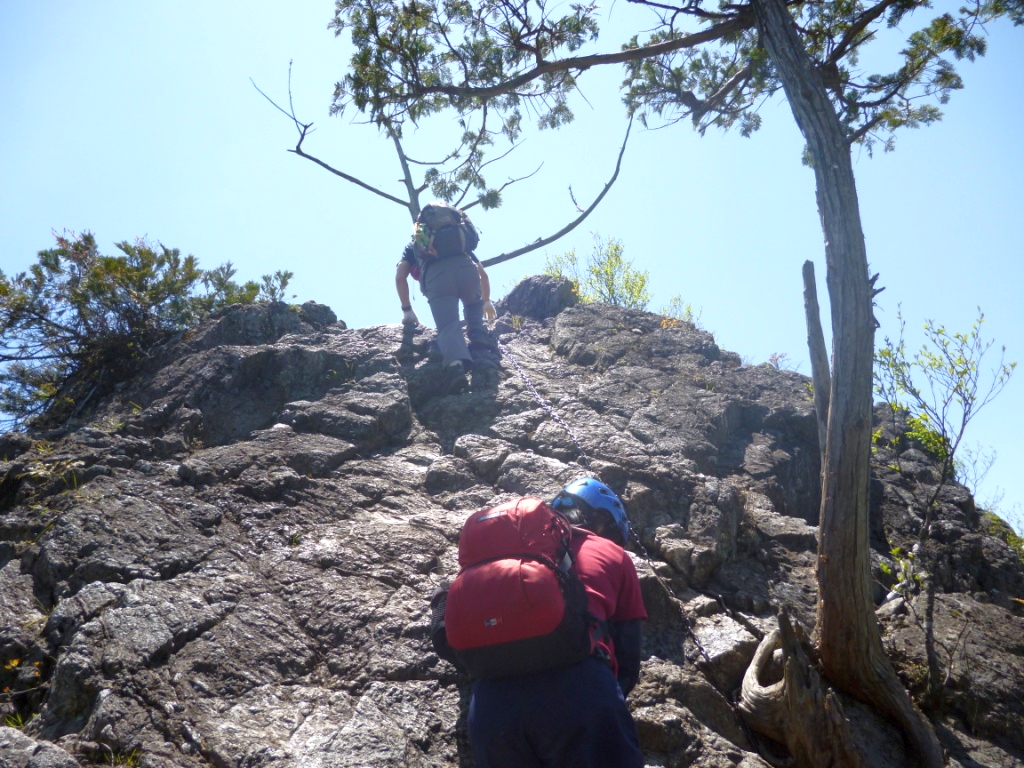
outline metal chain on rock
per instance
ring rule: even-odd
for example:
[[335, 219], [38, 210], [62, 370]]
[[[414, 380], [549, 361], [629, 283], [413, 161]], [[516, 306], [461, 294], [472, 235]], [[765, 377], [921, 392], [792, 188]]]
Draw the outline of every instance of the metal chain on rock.
[[664, 589], [672, 603], [676, 606], [683, 621], [686, 632], [696, 647], [698, 651], [710, 667], [712, 663], [710, 656], [693, 629], [693, 625], [682, 604], [666, 581], [658, 572], [649, 553], [643, 544], [635, 528], [631, 527], [632, 539], [640, 554], [650, 568], [656, 580]]
[[501, 352], [511, 363], [535, 399], [551, 418], [555, 422], [564, 429], [579, 451], [581, 464], [589, 471], [596, 476], [597, 474], [578, 437], [567, 423], [555, 412], [553, 408], [540, 393], [530, 378], [511, 354], [505, 345], [496, 340], [496, 344]]

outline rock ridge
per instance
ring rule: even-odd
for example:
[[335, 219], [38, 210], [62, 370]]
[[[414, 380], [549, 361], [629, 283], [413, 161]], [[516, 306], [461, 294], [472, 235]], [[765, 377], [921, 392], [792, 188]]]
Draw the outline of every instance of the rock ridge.
[[[814, 626], [819, 459], [816, 419], [805, 376], [764, 365], [746, 365], [699, 327], [653, 314], [601, 305], [578, 306], [563, 282], [530, 277], [501, 302], [495, 331], [505, 353], [500, 376], [478, 376], [462, 394], [445, 394], [431, 329], [388, 326], [349, 328], [324, 305], [232, 307], [156, 353], [145, 373], [103, 402], [83, 422], [52, 433], [0, 436], [0, 612], [0, 767], [29, 768], [130, 764], [155, 768], [298, 766], [473, 766], [465, 732], [466, 680], [430, 651], [428, 597], [441, 581], [455, 574], [458, 531], [469, 512], [523, 493], [548, 497], [583, 472], [594, 472], [623, 496], [639, 538], [631, 546], [648, 609], [642, 675], [630, 702], [649, 766], [767, 766], [776, 752], [745, 729], [732, 708], [743, 675], [782, 605], [805, 628]], [[952, 766], [1024, 766], [1024, 564], [989, 528], [965, 488], [950, 482], [941, 492], [935, 532], [924, 553], [939, 586], [934, 623], [946, 684], [935, 722]], [[914, 502], [922, 484], [935, 486], [935, 462], [881, 417], [885, 443], [904, 441], [898, 467], [888, 447], [873, 456], [872, 533], [879, 622], [891, 657], [912, 693], [922, 694], [924, 650], [921, 595], [896, 589], [897, 546], [909, 552], [922, 522]], [[869, 765], [906, 765], [900, 734], [843, 698]]]

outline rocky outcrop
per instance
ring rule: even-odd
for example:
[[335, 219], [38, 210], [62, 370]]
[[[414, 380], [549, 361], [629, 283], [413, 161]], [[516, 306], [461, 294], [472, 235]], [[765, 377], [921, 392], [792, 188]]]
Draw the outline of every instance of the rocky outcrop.
[[[630, 699], [649, 766], [765, 766], [777, 751], [744, 729], [733, 707], [742, 677], [782, 605], [805, 628], [813, 626], [819, 465], [816, 420], [805, 377], [764, 366], [747, 366], [698, 328], [643, 312], [576, 303], [563, 283], [536, 278], [515, 289], [501, 306], [502, 373], [473, 381], [469, 393], [442, 395], [440, 365], [431, 351], [432, 330], [390, 326], [348, 329], [325, 306], [232, 308], [158, 353], [146, 372], [73, 429], [0, 438], [0, 703], [0, 766], [71, 768], [96, 763], [172, 766], [472, 766], [465, 734], [466, 680], [432, 653], [428, 637], [428, 598], [441, 580], [455, 573], [459, 529], [468, 512], [523, 493], [549, 497], [572, 478], [593, 471], [623, 495], [639, 537], [631, 545], [649, 613], [642, 678]], [[1024, 566], [1007, 544], [989, 534], [965, 489], [949, 483], [940, 495], [935, 532], [919, 555], [940, 588], [933, 615], [945, 684], [941, 707], [932, 713], [953, 765], [1011, 766], [1023, 762]], [[908, 443], [898, 459], [879, 449], [872, 494], [879, 618], [890, 653], [911, 691], [923, 693], [923, 608], [912, 584], [896, 590], [896, 545], [909, 552], [921, 527], [921, 488], [935, 487], [934, 462]], [[871, 765], [905, 765], [899, 734], [844, 699]]]

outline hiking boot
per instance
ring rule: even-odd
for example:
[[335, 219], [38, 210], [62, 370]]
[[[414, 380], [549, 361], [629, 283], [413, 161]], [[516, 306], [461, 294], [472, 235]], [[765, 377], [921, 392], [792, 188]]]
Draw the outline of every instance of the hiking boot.
[[444, 367], [440, 390], [441, 395], [451, 395], [463, 393], [468, 389], [468, 382], [465, 370], [465, 366], [463, 360], [456, 360]]

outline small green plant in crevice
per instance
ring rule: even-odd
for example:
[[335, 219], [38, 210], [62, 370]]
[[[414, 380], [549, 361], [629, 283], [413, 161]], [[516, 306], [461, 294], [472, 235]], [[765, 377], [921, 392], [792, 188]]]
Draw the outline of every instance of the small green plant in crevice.
[[33, 545], [38, 543], [51, 531], [55, 528], [57, 522], [63, 514], [63, 510], [51, 509], [52, 517], [48, 518], [40, 518], [45, 524], [36, 535], [26, 541], [28, 545]]
[[15, 712], [4, 716], [4, 724], [8, 727], [19, 730], [23, 730], [31, 719], [31, 715], [25, 715], [20, 712]]
[[123, 768], [135, 768], [140, 765], [142, 755], [140, 749], [133, 749], [127, 752], [116, 752], [105, 746], [107, 752], [105, 764], [115, 766], [120, 766]]
[[31, 616], [21, 621], [21, 629], [27, 633], [38, 636], [41, 635], [48, 618], [46, 614]]
[[106, 434], [113, 434], [119, 431], [126, 423], [124, 420], [119, 420], [112, 416], [106, 416], [92, 423], [92, 427]]
[[921, 584], [921, 577], [915, 567], [915, 554], [900, 547], [891, 548], [890, 554], [896, 565], [895, 574], [883, 563], [881, 567], [882, 571], [895, 578], [895, 583], [891, 590], [906, 598], [920, 590]]
[[35, 605], [40, 614], [48, 620], [55, 607], [54, 603], [49, 606], [43, 603], [39, 596], [34, 598]]
[[18, 479], [28, 481], [37, 486], [43, 486], [58, 480], [62, 481], [67, 491], [78, 490], [78, 475], [77, 470], [84, 466], [84, 461], [68, 458], [55, 460], [39, 459], [34, 459], [28, 462], [26, 469], [18, 475]]
[[336, 385], [354, 382], [356, 380], [357, 364], [353, 361], [343, 360], [340, 369], [332, 368], [325, 371], [324, 376], [327, 383], [331, 385]]
[[48, 440], [41, 439], [32, 442], [30, 451], [41, 456], [49, 456], [56, 452], [56, 446]]
[[907, 688], [912, 691], [919, 691], [925, 688], [928, 678], [928, 669], [926, 665], [919, 663], [913, 663], [906, 666], [902, 669], [902, 675], [906, 683]]
[[663, 316], [661, 327], [665, 329], [678, 327], [682, 322], [701, 330], [700, 322], [701, 310], [695, 312], [692, 304], [683, 300], [678, 294], [670, 299], [669, 305], [661, 309], [659, 313]]
[[42, 661], [35, 661], [30, 664], [23, 659], [16, 657], [9, 657], [0, 668], [0, 700], [4, 705], [5, 711], [2, 722], [9, 727], [22, 729], [32, 717], [33, 713], [18, 706], [15, 702], [26, 692], [40, 689], [42, 677]]

